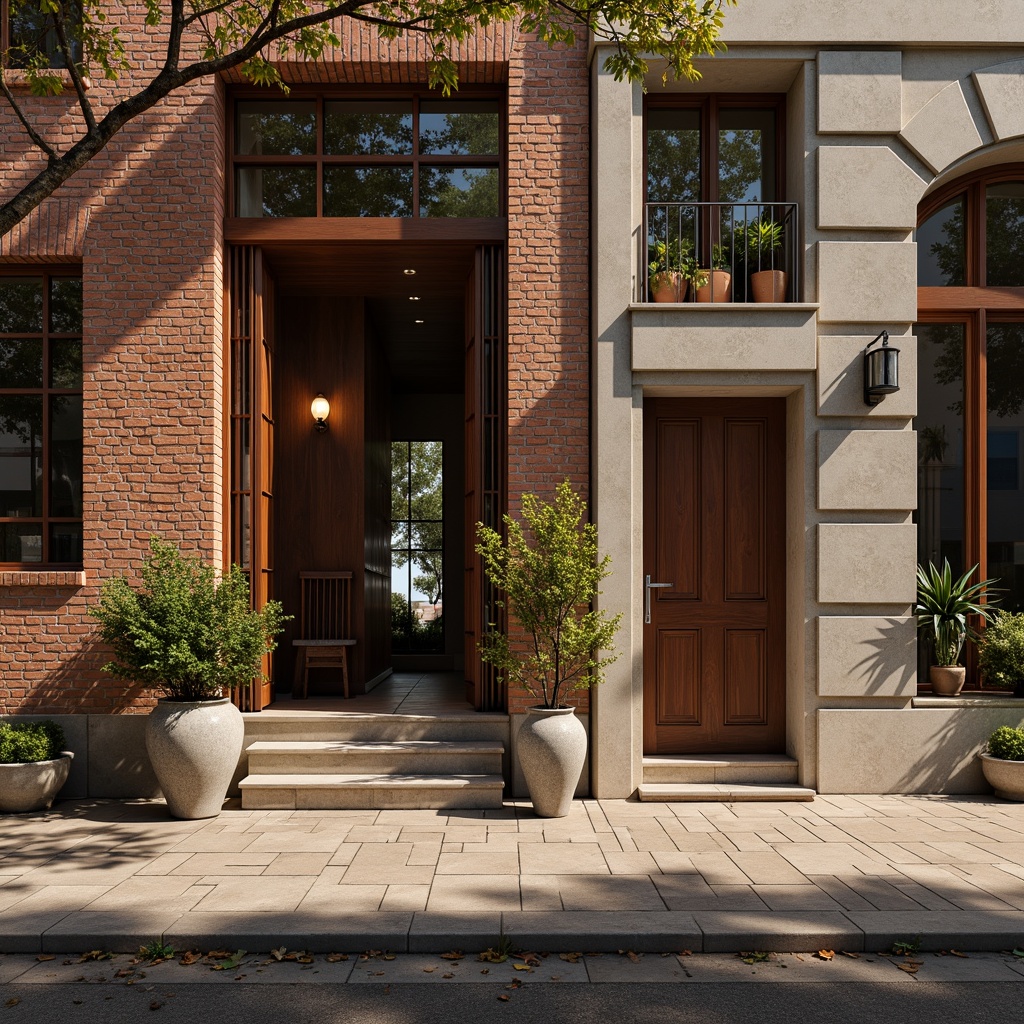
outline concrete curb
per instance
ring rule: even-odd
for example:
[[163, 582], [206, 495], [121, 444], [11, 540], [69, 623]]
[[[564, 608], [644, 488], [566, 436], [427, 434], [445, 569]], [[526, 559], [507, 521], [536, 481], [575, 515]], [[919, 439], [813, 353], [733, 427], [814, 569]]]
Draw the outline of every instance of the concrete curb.
[[855, 952], [887, 950], [896, 941], [918, 942], [922, 952], [953, 948], [970, 952], [1024, 947], [1024, 913], [981, 911], [802, 913], [694, 911], [627, 912], [498, 912], [447, 914], [424, 912], [332, 914], [284, 913], [190, 913], [178, 916], [171, 924], [162, 914], [76, 912], [35, 922], [0, 921], [0, 953], [64, 952], [70, 949], [101, 949], [113, 952], [135, 952], [141, 944], [160, 937], [177, 949], [243, 948], [259, 952], [283, 945], [319, 952], [384, 949], [396, 952], [439, 953], [454, 949], [477, 951], [497, 945], [502, 934], [517, 948], [550, 951], [612, 952], [626, 949], [642, 952], [734, 952], [745, 950], [800, 952], [825, 948]]

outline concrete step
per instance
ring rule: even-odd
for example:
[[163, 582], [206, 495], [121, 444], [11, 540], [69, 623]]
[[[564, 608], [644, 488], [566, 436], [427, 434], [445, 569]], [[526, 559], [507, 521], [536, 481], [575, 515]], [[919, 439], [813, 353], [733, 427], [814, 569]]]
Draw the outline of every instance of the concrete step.
[[643, 783], [704, 784], [737, 783], [764, 784], [797, 784], [799, 763], [794, 759], [785, 755], [739, 754], [716, 754], [712, 755], [648, 755], [643, 758]]
[[247, 745], [248, 769], [251, 774], [333, 774], [368, 775], [400, 774], [457, 775], [501, 774], [504, 745], [497, 741], [400, 740], [389, 742], [333, 740], [327, 741], [258, 741]]
[[251, 774], [239, 782], [243, 809], [414, 809], [501, 808], [504, 783], [501, 775], [335, 774]]
[[811, 801], [816, 795], [814, 790], [794, 785], [729, 783], [712, 784], [704, 783], [644, 783], [638, 787], [637, 794], [640, 801], [668, 802]]
[[290, 711], [244, 714], [246, 742], [268, 741], [289, 742], [315, 741], [319, 742], [338, 741], [386, 742], [403, 741], [491, 741], [507, 743], [509, 735], [509, 716], [504, 714], [472, 713], [433, 716], [378, 714], [365, 714]]

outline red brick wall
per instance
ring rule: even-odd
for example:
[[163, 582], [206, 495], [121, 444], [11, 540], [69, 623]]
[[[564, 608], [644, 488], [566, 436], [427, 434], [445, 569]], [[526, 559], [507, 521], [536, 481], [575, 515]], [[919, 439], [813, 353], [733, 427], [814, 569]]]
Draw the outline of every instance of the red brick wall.
[[[508, 96], [509, 137], [508, 142], [508, 304], [509, 308], [508, 483], [510, 512], [517, 513], [523, 493], [533, 492], [550, 499], [557, 484], [567, 477], [587, 496], [589, 477], [589, 97], [586, 41], [582, 40], [571, 50], [551, 48], [528, 38], [520, 38], [510, 58]], [[514, 713], [538, 702], [523, 690], [509, 693], [509, 710]], [[587, 693], [572, 696], [571, 701], [586, 709]]]
[[[218, 561], [224, 550], [222, 400], [224, 86], [207, 81], [171, 97], [134, 123], [57, 194], [90, 207], [91, 218], [83, 247], [85, 384], [84, 585], [44, 573], [0, 578], [0, 714], [21, 711], [83, 712], [145, 710], [151, 702], [104, 673], [87, 608], [96, 603], [99, 581], [136, 565], [154, 531]], [[555, 50], [503, 30], [492, 47], [467, 52], [474, 80], [498, 80], [507, 73], [509, 85], [509, 500], [514, 512], [526, 490], [548, 495], [565, 475], [585, 491], [589, 475], [588, 204], [589, 103], [586, 46]], [[0, 187], [6, 193], [40, 166], [13, 119], [0, 104], [0, 134], [5, 158]], [[71, 92], [63, 98], [25, 101], [51, 139], [72, 135], [80, 116]], [[366, 70], [367, 54], [352, 49], [345, 64], [316, 66], [322, 81], [351, 79], [353, 66]], [[98, 82], [91, 93], [100, 107], [116, 98], [117, 88]], [[514, 693], [512, 711], [534, 702], [525, 693]], [[480, 60], [494, 55], [500, 74]], [[421, 76], [422, 61], [407, 64]]]

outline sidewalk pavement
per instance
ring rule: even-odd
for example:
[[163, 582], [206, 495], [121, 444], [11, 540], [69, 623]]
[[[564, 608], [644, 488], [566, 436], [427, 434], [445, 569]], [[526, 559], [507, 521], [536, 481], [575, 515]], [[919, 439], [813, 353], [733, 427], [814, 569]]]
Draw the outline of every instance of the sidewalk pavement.
[[582, 800], [562, 819], [538, 819], [527, 803], [509, 802], [501, 810], [403, 811], [226, 811], [215, 819], [188, 823], [170, 819], [162, 802], [77, 801], [57, 804], [51, 813], [0, 817], [0, 952], [103, 950], [130, 952], [158, 937], [177, 949], [289, 949], [410, 952], [477, 951], [496, 946], [503, 934], [518, 948], [554, 951], [876, 951], [919, 938], [921, 950], [1006, 950], [1024, 945], [1024, 805], [980, 797], [820, 796], [810, 803], [652, 803]]

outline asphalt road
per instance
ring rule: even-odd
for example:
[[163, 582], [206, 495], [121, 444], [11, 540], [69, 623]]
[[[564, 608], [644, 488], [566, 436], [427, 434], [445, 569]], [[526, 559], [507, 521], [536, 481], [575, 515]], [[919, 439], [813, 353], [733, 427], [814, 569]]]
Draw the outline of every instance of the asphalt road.
[[59, 1024], [80, 1021], [126, 1024], [180, 1021], [189, 1024], [422, 1024], [473, 1024], [505, 1020], [533, 1024], [593, 1024], [597, 1022], [679, 1024], [792, 1024], [801, 1020], [839, 1024], [932, 1024], [1019, 1024], [1022, 1018], [1019, 983], [994, 982], [947, 983], [920, 981], [908, 986], [849, 982], [745, 984], [713, 983], [679, 985], [651, 984], [533, 984], [505, 994], [488, 985], [437, 986], [428, 984], [374, 985], [281, 984], [272, 986], [242, 983], [217, 985], [182, 983], [152, 988], [117, 986], [11, 984], [0, 986], [0, 1024]]

